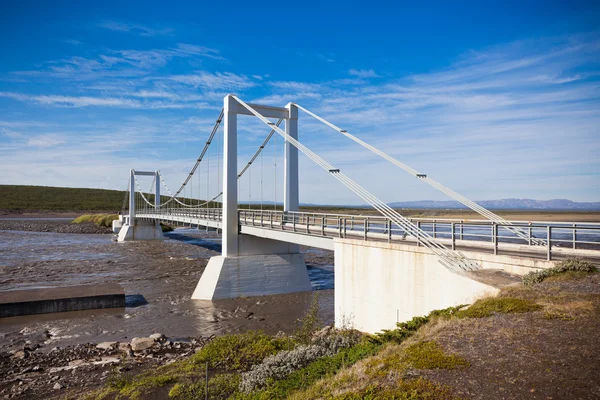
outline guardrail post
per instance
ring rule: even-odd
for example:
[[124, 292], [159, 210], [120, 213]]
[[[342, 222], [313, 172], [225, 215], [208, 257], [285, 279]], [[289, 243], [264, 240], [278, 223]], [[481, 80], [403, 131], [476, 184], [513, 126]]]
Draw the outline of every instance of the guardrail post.
[[435, 240], [436, 236], [436, 220], [433, 220], [432, 228], [433, 232], [433, 237]]
[[310, 221], [310, 216], [307, 216], [306, 219], [306, 233], [310, 233], [309, 229]]
[[368, 224], [368, 218], [364, 219], [364, 224], [363, 222], [364, 228], [364, 238], [365, 242], [367, 240]]
[[464, 222], [465, 221], [461, 220], [460, 227], [460, 235], [459, 237], [462, 242], [463, 239], [463, 232]]
[[390, 220], [387, 221], [388, 229], [388, 243], [391, 243], [392, 235], [392, 221]]
[[342, 234], [342, 219], [340, 218], [338, 218], [338, 235], [341, 239], [343, 237]]
[[343, 237], [346, 238], [347, 236], [347, 221], [345, 217], [343, 220]]
[[529, 222], [528, 225], [529, 225], [528, 230], [528, 245], [531, 246], [532, 238], [532, 231], [531, 222]]
[[493, 224], [493, 232], [494, 250], [494, 255], [497, 255], [498, 253], [498, 224], [494, 223]]
[[452, 246], [452, 250], [454, 250], [456, 249], [455, 242], [455, 224], [453, 221], [451, 224], [451, 232]]
[[354, 230], [354, 216], [352, 216], [351, 219], [351, 230]]
[[293, 229], [293, 232], [296, 232], [296, 217], [297, 216], [293, 215], [293, 221], [292, 225]]
[[272, 229], [273, 227], [273, 214], [270, 212], [269, 213], [270, 228]]
[[547, 227], [547, 260], [550, 261], [552, 257], [551, 248], [551, 232], [552, 228], [549, 224]]
[[419, 221], [417, 221], [417, 234], [416, 239], [417, 243], [417, 247], [421, 246], [420, 245], [419, 233], [421, 228], [421, 222]]
[[321, 220], [321, 230], [322, 236], [325, 236], [325, 222], [326, 218], [324, 217], [322, 217]]
[[576, 228], [576, 224], [573, 224], [573, 249], [576, 249], [577, 231]]

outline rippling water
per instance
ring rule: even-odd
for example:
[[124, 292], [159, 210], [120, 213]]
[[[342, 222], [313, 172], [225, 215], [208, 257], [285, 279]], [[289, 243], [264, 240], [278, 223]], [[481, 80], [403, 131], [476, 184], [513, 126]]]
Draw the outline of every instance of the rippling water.
[[238, 332], [250, 329], [260, 329], [273, 333], [280, 331], [291, 332], [296, 319], [302, 316], [309, 306], [315, 293], [319, 293], [320, 315], [325, 324], [333, 321], [333, 252], [314, 249], [303, 249], [314, 292], [214, 301], [190, 300], [191, 295], [209, 258], [220, 253], [220, 239], [214, 233], [189, 229], [179, 229], [166, 235], [168, 240], [118, 243], [112, 241], [112, 235], [67, 234], [9, 231], [0, 231], [0, 290], [74, 285], [107, 282], [117, 282], [124, 287], [127, 297], [127, 308], [121, 309], [84, 311], [6, 318], [0, 319], [0, 347], [15, 346], [23, 340], [23, 332], [50, 331], [53, 335], [49, 342], [62, 345], [83, 342], [118, 340], [160, 332], [174, 338]]

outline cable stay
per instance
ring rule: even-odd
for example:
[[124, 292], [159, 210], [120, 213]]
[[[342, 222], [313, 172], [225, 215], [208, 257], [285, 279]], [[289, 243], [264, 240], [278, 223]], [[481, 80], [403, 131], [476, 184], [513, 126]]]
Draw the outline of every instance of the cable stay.
[[278, 127], [274, 127], [270, 121], [236, 96], [231, 95], [235, 100], [264, 123], [272, 128], [282, 137], [303, 153], [319, 166], [328, 172], [345, 186], [371, 205], [383, 215], [402, 228], [409, 234], [417, 238], [418, 241], [428, 248], [437, 256], [441, 264], [452, 270], [462, 270], [466, 271], [471, 270], [480, 269], [479, 265], [458, 252], [450, 250], [433, 238], [426, 232], [417, 227], [409, 220], [405, 217], [401, 215], [348, 177], [312, 151]]
[[[528, 233], [522, 229], [513, 225], [511, 222], [506, 220], [494, 213], [443, 185], [429, 177], [425, 174], [421, 173], [362, 140], [335, 125], [330, 122], [299, 105], [295, 103], [293, 104], [309, 115], [340, 133], [350, 139], [378, 155], [417, 178], [423, 181], [478, 213], [490, 220], [505, 227], [510, 231], [522, 239], [529, 240]], [[547, 245], [544, 240], [532, 237], [531, 242], [537, 245]]]

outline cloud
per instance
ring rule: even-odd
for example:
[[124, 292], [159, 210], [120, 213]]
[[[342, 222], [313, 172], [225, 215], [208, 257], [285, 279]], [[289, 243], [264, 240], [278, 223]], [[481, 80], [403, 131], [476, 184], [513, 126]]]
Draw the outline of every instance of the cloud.
[[196, 88], [202, 88], [214, 90], [237, 90], [250, 88], [255, 86], [256, 83], [244, 75], [239, 75], [228, 72], [222, 72], [212, 73], [204, 71], [198, 71], [192, 74], [174, 75], [164, 78], [164, 79], [179, 83]]
[[[103, 107], [145, 109], [167, 109], [190, 108], [198, 108], [200, 104], [176, 102], [148, 101], [143, 101], [127, 98], [99, 97], [83, 96], [40, 95], [25, 95], [17, 93], [5, 92], [0, 92], [0, 97], [10, 98], [14, 100], [48, 106], [81, 108], [82, 107]], [[146, 95], [140, 92], [139, 97], [154, 98], [158, 96]], [[168, 95], [160, 97], [168, 98]]]
[[65, 143], [65, 138], [59, 135], [47, 134], [39, 135], [35, 137], [30, 138], [27, 142], [28, 146], [39, 147], [53, 147]]
[[360, 78], [375, 78], [380, 76], [372, 69], [367, 69], [369, 70], [363, 69], [350, 69], [348, 72], [349, 75], [356, 76]]
[[173, 29], [169, 28], [156, 29], [152, 28], [142, 25], [138, 24], [124, 23], [113, 21], [108, 20], [102, 22], [98, 24], [99, 27], [107, 29], [112, 31], [133, 33], [138, 35], [147, 37], [154, 36], [166, 35], [171, 36], [173, 35]]

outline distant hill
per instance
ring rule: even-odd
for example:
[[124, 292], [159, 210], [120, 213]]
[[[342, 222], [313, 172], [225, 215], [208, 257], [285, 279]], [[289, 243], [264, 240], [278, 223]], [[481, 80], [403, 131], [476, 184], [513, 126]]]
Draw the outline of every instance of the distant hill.
[[[0, 185], [0, 209], [18, 211], [117, 211], [121, 209], [125, 195], [124, 191], [100, 189], [54, 187], [46, 186]], [[565, 199], [543, 200], [522, 199], [481, 200], [477, 203], [489, 209], [503, 210], [561, 210], [600, 211], [600, 202], [575, 202]], [[442, 201], [425, 200], [421, 201], [399, 202], [389, 203], [390, 207], [399, 208], [422, 209], [465, 209], [463, 205], [454, 201]], [[328, 205], [321, 205], [302, 203], [301, 206], [309, 208], [327, 207], [340, 208], [368, 208], [368, 205], [354, 206]], [[274, 206], [273, 201], [264, 201], [262, 206]], [[259, 206], [259, 201], [250, 202], [252, 208]], [[153, 202], [153, 195], [148, 195], [149, 200]], [[241, 199], [240, 204], [249, 204]], [[278, 201], [277, 206], [281, 207], [282, 203]], [[164, 202], [168, 197], [162, 196]]]
[[[505, 210], [567, 210], [596, 211], [600, 210], [600, 202], [576, 202], [566, 199], [539, 200], [510, 198], [512, 199], [488, 200], [476, 201], [476, 203], [488, 209]], [[394, 208], [399, 208], [440, 209], [464, 209], [467, 207], [456, 201], [442, 201], [425, 200], [421, 201], [397, 202], [387, 204]]]

